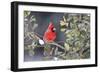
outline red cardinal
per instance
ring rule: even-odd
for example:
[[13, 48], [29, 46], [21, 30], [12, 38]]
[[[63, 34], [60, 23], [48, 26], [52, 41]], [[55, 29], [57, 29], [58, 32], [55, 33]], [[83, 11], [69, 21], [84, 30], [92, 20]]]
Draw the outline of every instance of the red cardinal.
[[56, 30], [52, 22], [51, 21], [45, 33], [44, 34], [43, 39], [45, 43], [49, 43], [54, 41], [56, 38], [56, 34], [55, 30]]

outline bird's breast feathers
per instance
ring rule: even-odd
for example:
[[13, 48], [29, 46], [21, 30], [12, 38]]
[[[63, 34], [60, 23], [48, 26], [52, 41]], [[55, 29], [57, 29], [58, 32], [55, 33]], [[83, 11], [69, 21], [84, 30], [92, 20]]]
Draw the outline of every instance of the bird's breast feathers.
[[54, 32], [46, 32], [44, 36], [44, 41], [48, 41], [49, 42], [54, 41], [56, 37], [56, 33]]

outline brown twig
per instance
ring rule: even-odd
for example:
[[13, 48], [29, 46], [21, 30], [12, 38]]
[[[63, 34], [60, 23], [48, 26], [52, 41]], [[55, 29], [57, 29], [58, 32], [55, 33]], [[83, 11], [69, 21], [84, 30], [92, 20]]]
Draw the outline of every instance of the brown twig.
[[[31, 35], [31, 36], [33, 39], [36, 39], [39, 40], [40, 38], [42, 40], [41, 38], [37, 35], [36, 31], [35, 33], [29, 33], [29, 35]], [[55, 42], [47, 43], [47, 44], [54, 45], [62, 49], [65, 50], [65, 48], [57, 43]], [[39, 46], [38, 47], [43, 47], [43, 45]], [[34, 37], [35, 36], [35, 38]], [[62, 41], [61, 41], [62, 42]], [[59, 42], [60, 43], [60, 42]], [[46, 43], [45, 44], [46, 44]], [[37, 46], [36, 47], [37, 47]]]
[[47, 43], [50, 44], [55, 45], [60, 48], [62, 49], [66, 49], [64, 47], [55, 42], [51, 42], [53, 43]]

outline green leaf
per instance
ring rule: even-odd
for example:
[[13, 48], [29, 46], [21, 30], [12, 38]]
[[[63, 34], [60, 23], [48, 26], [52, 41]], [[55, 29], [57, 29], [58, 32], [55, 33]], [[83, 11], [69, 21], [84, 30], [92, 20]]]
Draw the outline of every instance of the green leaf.
[[64, 44], [65, 50], [69, 51], [70, 49], [70, 48], [69, 44], [65, 43]]
[[67, 29], [65, 28], [62, 28], [60, 29], [62, 33], [63, 32]]
[[30, 22], [35, 22], [36, 20], [35, 16], [33, 14], [30, 19]]
[[25, 17], [29, 16], [31, 12], [29, 11], [24, 11], [24, 15]]
[[73, 47], [73, 51], [76, 52], [81, 49], [79, 48], [81, 47]]

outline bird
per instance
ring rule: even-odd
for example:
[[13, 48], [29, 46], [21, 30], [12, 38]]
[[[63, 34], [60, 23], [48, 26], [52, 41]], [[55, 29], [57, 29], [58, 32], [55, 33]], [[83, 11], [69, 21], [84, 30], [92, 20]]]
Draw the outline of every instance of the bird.
[[56, 28], [55, 28], [53, 23], [51, 22], [50, 22], [48, 27], [44, 33], [43, 38], [43, 39], [45, 43], [49, 43], [53, 42], [56, 38]]

